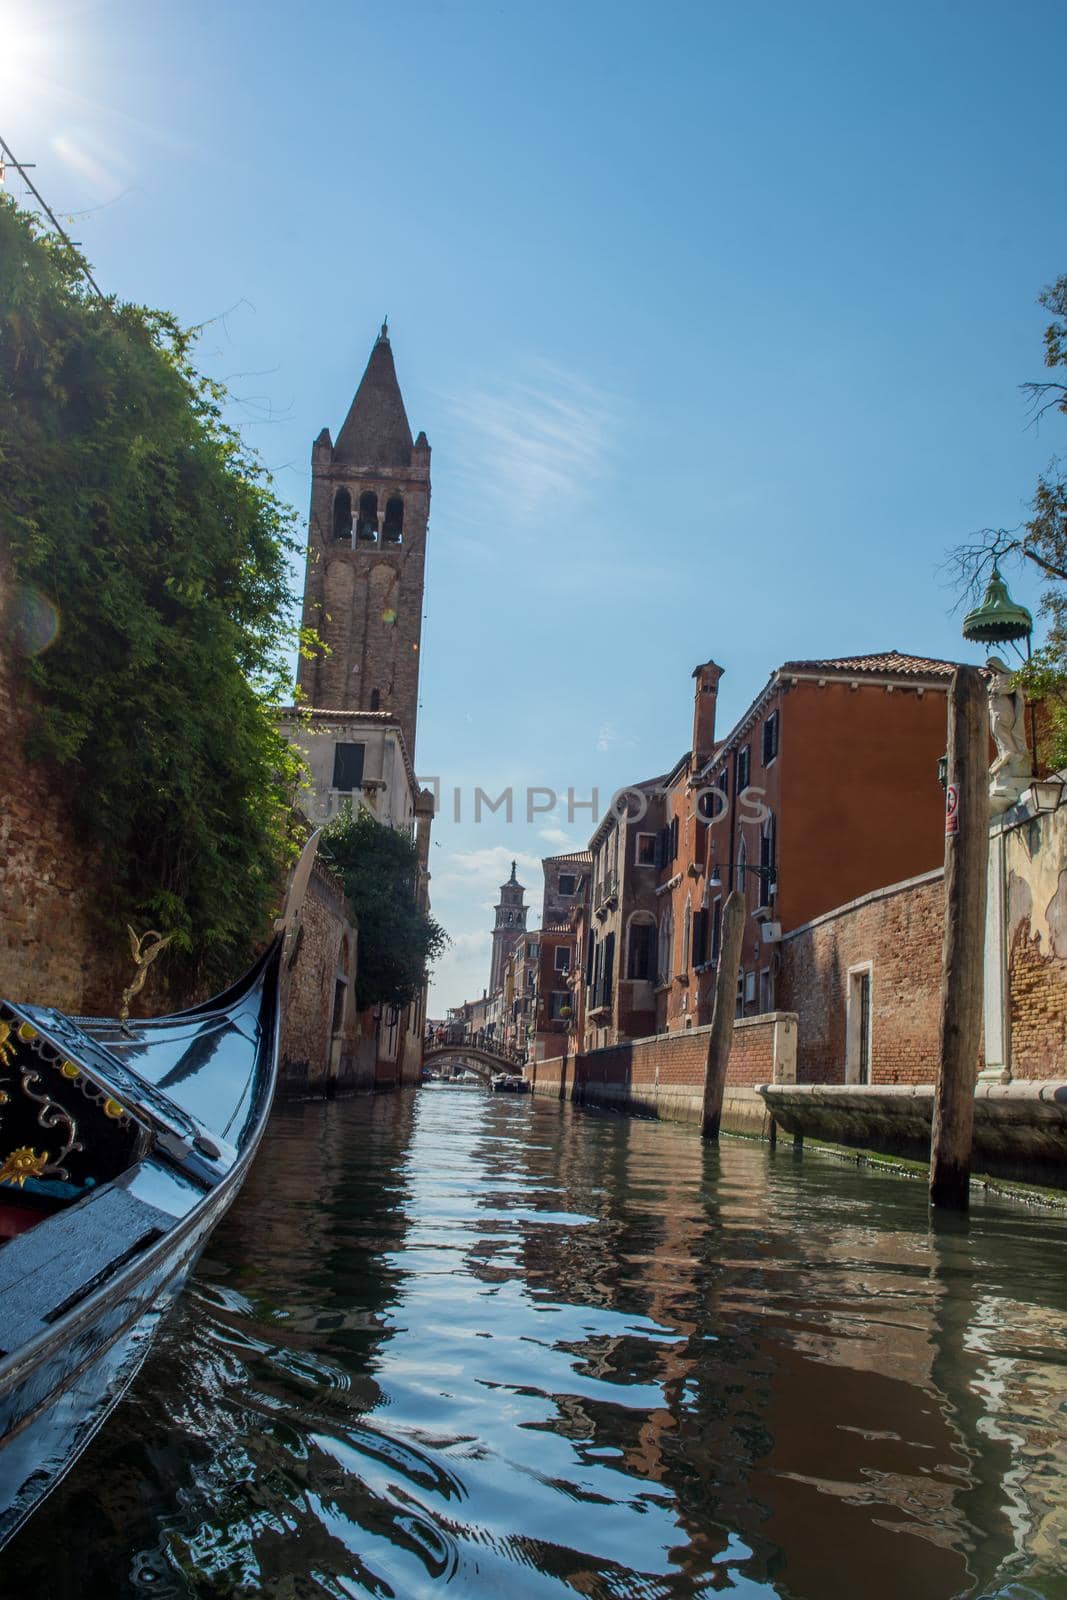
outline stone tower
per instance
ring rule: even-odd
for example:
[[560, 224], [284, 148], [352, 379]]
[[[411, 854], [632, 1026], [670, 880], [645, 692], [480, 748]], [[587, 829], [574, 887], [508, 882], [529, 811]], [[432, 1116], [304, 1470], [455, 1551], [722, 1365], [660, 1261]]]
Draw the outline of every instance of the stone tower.
[[501, 888], [500, 898], [495, 913], [495, 925], [493, 935], [491, 972], [489, 991], [492, 995], [501, 988], [506, 960], [517, 940], [525, 937], [528, 907], [524, 905], [524, 887], [518, 883], [516, 873], [516, 862], [513, 860], [510, 878]]
[[423, 432], [413, 441], [397, 378], [387, 327], [384, 323], [335, 445], [325, 427], [313, 444], [309, 546], [303, 609], [303, 626], [315, 628], [330, 652], [299, 663], [298, 686], [310, 705], [319, 709], [391, 713], [399, 720], [409, 756], [414, 762], [427, 525], [430, 499], [430, 448]]

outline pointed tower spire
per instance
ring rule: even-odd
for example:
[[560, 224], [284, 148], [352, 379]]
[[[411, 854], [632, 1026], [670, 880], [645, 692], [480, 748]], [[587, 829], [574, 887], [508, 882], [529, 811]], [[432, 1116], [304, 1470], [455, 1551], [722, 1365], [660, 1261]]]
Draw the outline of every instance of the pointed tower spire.
[[412, 436], [397, 377], [385, 319], [349, 411], [338, 437], [334, 452], [335, 459], [352, 465], [405, 468], [410, 465], [413, 446]]

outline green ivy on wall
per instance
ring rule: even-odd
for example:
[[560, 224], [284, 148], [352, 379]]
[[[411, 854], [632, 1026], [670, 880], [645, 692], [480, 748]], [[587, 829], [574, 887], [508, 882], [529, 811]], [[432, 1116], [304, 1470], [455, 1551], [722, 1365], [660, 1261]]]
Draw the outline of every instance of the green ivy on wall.
[[223, 390], [196, 374], [191, 354], [194, 337], [166, 313], [95, 298], [85, 285], [81, 256], [6, 198], [0, 201], [0, 553], [18, 585], [6, 604], [3, 656], [19, 663], [33, 710], [29, 754], [49, 764], [82, 836], [101, 851], [107, 879], [100, 916], [113, 927], [139, 920], [171, 934], [183, 981], [207, 984], [233, 976], [267, 928], [287, 850], [290, 806], [299, 766], [269, 716], [285, 685], [284, 650], [292, 638], [288, 561], [295, 549], [293, 514], [274, 494], [269, 477], [221, 417]]
[[419, 863], [417, 847], [407, 835], [383, 824], [364, 811], [355, 816], [349, 804], [324, 828], [318, 854], [339, 874], [355, 916], [357, 928], [356, 1001], [358, 1010], [381, 1004], [403, 1007], [415, 999], [426, 981], [428, 971], [450, 943], [444, 930], [417, 901]]

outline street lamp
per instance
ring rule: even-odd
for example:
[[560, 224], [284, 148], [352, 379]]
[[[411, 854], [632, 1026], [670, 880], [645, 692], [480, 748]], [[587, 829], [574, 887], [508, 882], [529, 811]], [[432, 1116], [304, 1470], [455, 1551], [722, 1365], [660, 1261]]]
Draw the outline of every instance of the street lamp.
[[1045, 814], [1055, 812], [1061, 802], [1064, 786], [1061, 779], [1050, 778], [1033, 781], [1030, 788], [1031, 799], [1036, 813]]
[[962, 631], [964, 638], [974, 642], [989, 644], [1016, 642], [1024, 638], [1029, 640], [1033, 630], [1033, 620], [1030, 611], [1013, 600], [1001, 575], [998, 564], [994, 562], [991, 575], [982, 602], [965, 615]]

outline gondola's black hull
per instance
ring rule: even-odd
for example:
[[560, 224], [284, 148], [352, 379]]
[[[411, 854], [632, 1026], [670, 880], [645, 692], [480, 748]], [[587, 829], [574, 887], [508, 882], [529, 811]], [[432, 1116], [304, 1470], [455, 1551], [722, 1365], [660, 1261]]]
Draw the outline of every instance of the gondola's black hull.
[[251, 1160], [251, 1151], [225, 1182], [206, 1196], [204, 1203], [132, 1268], [83, 1305], [76, 1327], [65, 1327], [51, 1345], [39, 1350], [31, 1364], [10, 1383], [0, 1397], [0, 1549], [69, 1471], [126, 1390], [149, 1352], [153, 1335], [179, 1295], [207, 1239], [238, 1192]]
[[[285, 987], [299, 941], [299, 918], [317, 847], [317, 833], [309, 839], [294, 872], [274, 941], [249, 973], [216, 999], [178, 1015], [124, 1024], [110, 1019], [77, 1021], [49, 1009], [0, 1002], [0, 1063], [6, 1075], [2, 1109], [21, 1115], [21, 1147], [7, 1150], [3, 1171], [8, 1185], [42, 1169], [73, 1181], [75, 1199], [22, 1230], [0, 1249], [0, 1547], [7, 1541], [69, 1470], [125, 1391], [148, 1352], [153, 1334], [181, 1289], [208, 1237], [240, 1190], [265, 1129], [275, 1092]], [[96, 1116], [96, 1134], [121, 1129], [129, 1153], [106, 1167], [107, 1136], [100, 1140], [104, 1164], [95, 1178], [91, 1172], [93, 1142], [74, 1124]], [[67, 1139], [57, 1156], [36, 1148], [56, 1145], [61, 1130]]]

